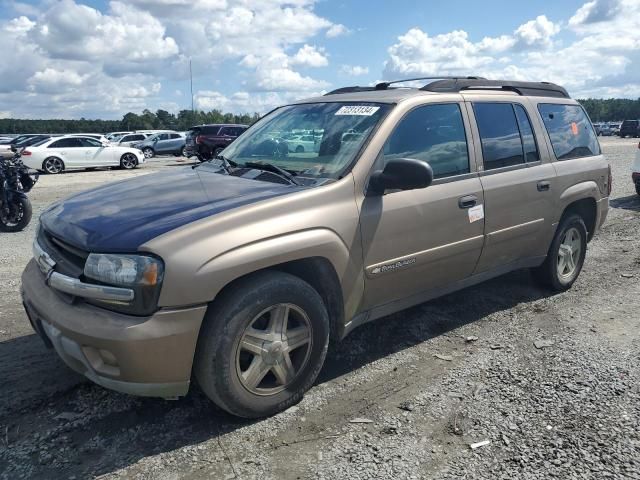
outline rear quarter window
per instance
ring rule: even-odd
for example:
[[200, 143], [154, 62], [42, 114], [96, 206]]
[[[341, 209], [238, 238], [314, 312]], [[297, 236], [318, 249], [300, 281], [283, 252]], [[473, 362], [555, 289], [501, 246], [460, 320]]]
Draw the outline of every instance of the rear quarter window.
[[214, 126], [206, 126], [201, 128], [201, 132], [200, 133], [207, 135], [217, 135], [220, 129], [220, 127]]
[[564, 160], [592, 156], [600, 154], [600, 147], [594, 130], [586, 114], [581, 106], [577, 105], [547, 104], [538, 104], [538, 109], [550, 138], [555, 155], [558, 160]]

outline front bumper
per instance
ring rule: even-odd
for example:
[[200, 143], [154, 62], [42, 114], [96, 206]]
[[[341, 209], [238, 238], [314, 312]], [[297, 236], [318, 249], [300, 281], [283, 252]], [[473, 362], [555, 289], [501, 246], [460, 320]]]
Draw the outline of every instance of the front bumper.
[[207, 305], [181, 309], [161, 310], [149, 317], [138, 317], [121, 314], [92, 306], [80, 301], [69, 303], [46, 285], [44, 276], [33, 259], [22, 274], [22, 292], [23, 302], [32, 326], [48, 345], [52, 346], [67, 365], [101, 386], [129, 394], [167, 398], [186, 395], [189, 388], [193, 359], [198, 335]]

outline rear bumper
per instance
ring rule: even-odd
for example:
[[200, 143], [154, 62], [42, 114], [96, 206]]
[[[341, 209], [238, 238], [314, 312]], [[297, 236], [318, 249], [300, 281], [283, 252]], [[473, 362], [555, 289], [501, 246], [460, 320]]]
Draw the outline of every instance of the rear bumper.
[[45, 284], [44, 276], [32, 259], [22, 274], [22, 292], [23, 302], [33, 328], [40, 334], [47, 345], [52, 346], [67, 365], [96, 383], [107, 388], [135, 395], [159, 397], [173, 397], [185, 395], [188, 391], [197, 338], [206, 306], [169, 310], [161, 310], [149, 317], [136, 317], [115, 313], [80, 302], [69, 304]]

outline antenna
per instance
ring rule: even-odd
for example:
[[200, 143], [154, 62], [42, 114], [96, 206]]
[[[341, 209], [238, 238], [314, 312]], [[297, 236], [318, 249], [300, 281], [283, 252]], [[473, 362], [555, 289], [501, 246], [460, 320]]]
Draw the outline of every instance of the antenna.
[[192, 67], [192, 61], [190, 57], [189, 62], [190, 84], [191, 100], [191, 110], [193, 114], [194, 112], [194, 103], [193, 86]]

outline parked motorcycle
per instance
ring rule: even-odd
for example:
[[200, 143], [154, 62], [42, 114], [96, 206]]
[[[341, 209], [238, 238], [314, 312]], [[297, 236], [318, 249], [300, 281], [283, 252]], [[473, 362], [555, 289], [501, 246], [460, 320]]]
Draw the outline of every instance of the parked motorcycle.
[[22, 149], [11, 148], [15, 155], [10, 159], [0, 158], [0, 232], [17, 232], [22, 230], [29, 224], [32, 214], [32, 206], [26, 194], [31, 190], [37, 181], [39, 176], [37, 173], [30, 173], [28, 168], [23, 163], [21, 159]]

